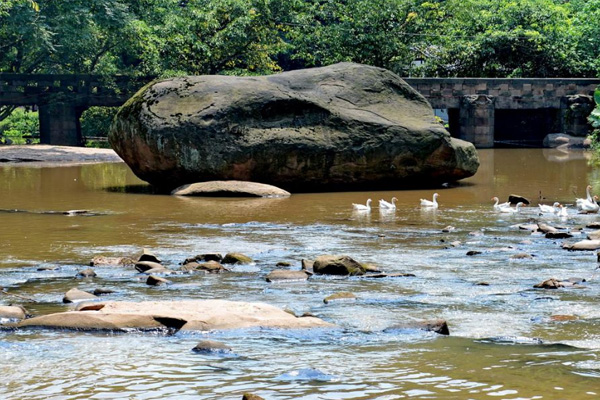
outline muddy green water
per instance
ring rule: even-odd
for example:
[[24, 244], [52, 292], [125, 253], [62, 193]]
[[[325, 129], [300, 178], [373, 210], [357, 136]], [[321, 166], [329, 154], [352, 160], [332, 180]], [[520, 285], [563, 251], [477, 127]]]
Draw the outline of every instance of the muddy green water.
[[[600, 399], [600, 273], [595, 252], [568, 252], [561, 249], [562, 240], [551, 240], [514, 227], [534, 219], [570, 228], [578, 241], [591, 229], [576, 230], [600, 219], [598, 215], [578, 215], [571, 206], [567, 219], [538, 214], [537, 202], [573, 204], [576, 197], [584, 197], [588, 182], [600, 195], [600, 169], [590, 165], [584, 153], [541, 150], [480, 150], [482, 165], [477, 175], [455, 187], [438, 189], [440, 209], [426, 212], [418, 207], [420, 197], [430, 198], [435, 190], [302, 194], [286, 199], [180, 198], [151, 194], [123, 163], [54, 168], [0, 165], [0, 287], [0, 305], [19, 303], [35, 315], [70, 309], [61, 302], [65, 292], [74, 287], [89, 291], [102, 286], [116, 291], [105, 299], [123, 300], [216, 298], [270, 303], [300, 313], [309, 312], [338, 325], [339, 329], [300, 331], [257, 329], [163, 335], [144, 333], [116, 334], [37, 330], [0, 330], [0, 399], [240, 399], [246, 390], [270, 399]], [[186, 257], [207, 252], [243, 252], [257, 261], [221, 275], [175, 275], [167, 287], [148, 287], [134, 269], [121, 267], [97, 267], [98, 278], [75, 279], [95, 255], [117, 256], [138, 255], [146, 247], [163, 258], [164, 264], [175, 269]], [[416, 276], [370, 280], [316, 277], [306, 282], [270, 284], [264, 278], [281, 261], [289, 261], [296, 270], [301, 260], [323, 254], [347, 254], [358, 260], [374, 263], [387, 272], [410, 272]], [[448, 337], [411, 329], [385, 330], [394, 323], [446, 318], [452, 334]], [[492, 212], [492, 195], [505, 199], [512, 192], [531, 198], [533, 206], [516, 215]], [[199, 340], [208, 338], [228, 343], [236, 354], [225, 356], [198, 355], [190, 351]], [[580, 289], [539, 290], [532, 286], [549, 277], [587, 279]], [[324, 304], [323, 298], [340, 290], [356, 293], [358, 301]], [[377, 199], [398, 197], [398, 211], [382, 214], [377, 207]], [[370, 197], [375, 206], [369, 215], [353, 213], [351, 203], [364, 203]], [[68, 216], [53, 212], [88, 209], [93, 215]], [[518, 253], [529, 253], [533, 258], [511, 258]], [[465, 256], [470, 249], [483, 252], [475, 256]], [[41, 267], [58, 267], [52, 271], [37, 271]], [[456, 227], [450, 232], [441, 232], [447, 226]]]

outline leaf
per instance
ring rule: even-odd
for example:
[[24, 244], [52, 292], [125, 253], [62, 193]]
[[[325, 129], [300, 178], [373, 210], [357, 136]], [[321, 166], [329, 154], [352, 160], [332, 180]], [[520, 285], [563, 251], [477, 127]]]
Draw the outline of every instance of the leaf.
[[595, 90], [594, 95], [594, 99], [596, 103], [596, 104], [600, 106], [600, 87], [599, 87]]

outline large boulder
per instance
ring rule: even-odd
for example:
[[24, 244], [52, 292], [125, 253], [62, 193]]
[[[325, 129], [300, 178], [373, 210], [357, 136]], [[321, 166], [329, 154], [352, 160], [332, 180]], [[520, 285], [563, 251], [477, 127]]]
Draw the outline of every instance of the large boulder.
[[431, 107], [423, 97], [396, 75], [384, 69], [351, 63], [341, 63], [325, 67], [294, 71], [261, 77], [191, 76], [167, 79], [147, 85], [121, 107], [110, 130], [109, 139], [112, 146], [138, 177], [166, 191], [193, 182], [219, 180], [241, 180], [272, 184], [291, 191], [328, 189], [396, 188], [439, 184], [472, 176], [479, 166], [478, 156], [472, 144], [454, 138], [436, 121]]
[[20, 322], [18, 327], [40, 327], [62, 329], [103, 330], [127, 331], [132, 329], [147, 330], [178, 329], [190, 331], [206, 331], [257, 327], [297, 329], [301, 328], [332, 327], [333, 325], [315, 317], [296, 317], [279, 308], [263, 303], [238, 302], [222, 300], [186, 300], [182, 301], [109, 302], [103, 303], [103, 307], [96, 307], [87, 311], [68, 311], [31, 318]]

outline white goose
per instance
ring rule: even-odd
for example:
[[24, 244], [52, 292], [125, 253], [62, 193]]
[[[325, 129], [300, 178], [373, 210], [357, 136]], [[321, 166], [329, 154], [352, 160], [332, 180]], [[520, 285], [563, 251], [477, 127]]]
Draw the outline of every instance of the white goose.
[[578, 207], [580, 211], [580, 213], [597, 213], [600, 209], [600, 207], [596, 201], [598, 198], [598, 196], [593, 196], [592, 200], [588, 201], [587, 199], [582, 202], [577, 204]]
[[360, 204], [352, 203], [353, 207], [354, 210], [357, 211], [370, 212], [371, 210], [371, 204], [372, 200], [370, 199], [369, 198], [366, 202], [366, 205], [362, 204]]
[[562, 217], [568, 217], [568, 214], [567, 207], [562, 205], [559, 205], [558, 208], [559, 211], [556, 214], [557, 216]]
[[398, 199], [396, 197], [392, 197], [391, 202], [391, 203], [386, 201], [382, 199], [379, 200], [379, 208], [382, 209], [391, 210], [395, 210], [396, 208], [396, 203]]
[[586, 188], [586, 198], [577, 198], [576, 201], [576, 205], [579, 211], [580, 210], [584, 207], [584, 204], [587, 205], [587, 208], [591, 208], [589, 207], [594, 205], [591, 203], [595, 203], [594, 199], [591, 194], [592, 185], [588, 185]]
[[540, 204], [538, 206], [541, 212], [544, 213], [549, 213], [558, 214], [559, 210], [560, 211], [559, 207], [560, 203], [559, 202], [555, 202], [552, 206]]
[[514, 213], [512, 214], [520, 213], [522, 205], [523, 207], [524, 205], [524, 203], [522, 202], [518, 202], [515, 208], [509, 207], [511, 206], [506, 207], [502, 207], [499, 211], [505, 213]]
[[497, 197], [492, 197], [491, 200], [495, 202], [493, 206], [493, 209], [499, 211], [501, 208], [506, 207], [510, 207], [510, 202], [499, 203], [499, 198]]
[[426, 208], [438, 208], [437, 198], [439, 195], [438, 193], [434, 193], [433, 196], [433, 200], [431, 201], [424, 199], [420, 199], [420, 206]]

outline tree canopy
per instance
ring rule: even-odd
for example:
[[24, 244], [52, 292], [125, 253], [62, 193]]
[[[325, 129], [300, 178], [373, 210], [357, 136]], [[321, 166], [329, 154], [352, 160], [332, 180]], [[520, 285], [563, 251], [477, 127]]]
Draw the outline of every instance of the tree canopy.
[[595, 77], [600, 73], [600, 0], [295, 0], [0, 0], [0, 71], [31, 73], [78, 73], [152, 75], [203, 74], [260, 74], [305, 67], [320, 66], [342, 61], [353, 61], [387, 68], [401, 75], [499, 77]]

